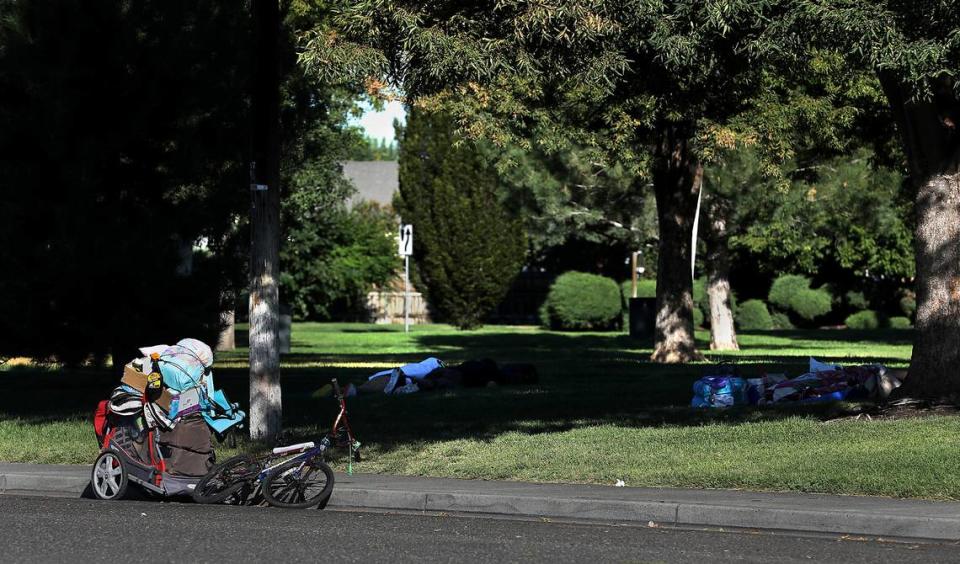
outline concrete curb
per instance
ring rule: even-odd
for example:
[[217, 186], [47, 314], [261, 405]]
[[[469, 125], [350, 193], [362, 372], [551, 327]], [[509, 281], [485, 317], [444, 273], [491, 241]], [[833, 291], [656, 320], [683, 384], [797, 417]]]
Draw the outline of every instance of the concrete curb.
[[84, 470], [81, 476], [76, 472], [57, 472], [58, 466], [52, 466], [50, 471], [42, 471], [33, 469], [21, 471], [10, 471], [0, 469], [0, 494], [19, 495], [37, 495], [61, 497], [77, 497], [84, 493], [90, 481], [90, 467], [80, 467]]
[[[874, 537], [960, 541], [960, 503], [808, 494], [641, 488], [616, 488], [607, 486], [540, 484], [368, 475], [339, 476], [329, 504], [331, 508], [373, 509], [433, 513], [458, 513], [646, 524], [661, 526], [683, 526], [792, 531]], [[0, 464], [0, 494], [80, 497], [89, 485], [90, 466]]]
[[803, 510], [786, 508], [750, 507], [657, 501], [617, 501], [568, 498], [448, 493], [378, 491], [337, 486], [328, 507], [462, 513], [652, 524], [656, 526], [697, 526], [719, 528], [791, 531], [875, 537], [960, 541], [960, 517], [895, 515], [859, 511]]

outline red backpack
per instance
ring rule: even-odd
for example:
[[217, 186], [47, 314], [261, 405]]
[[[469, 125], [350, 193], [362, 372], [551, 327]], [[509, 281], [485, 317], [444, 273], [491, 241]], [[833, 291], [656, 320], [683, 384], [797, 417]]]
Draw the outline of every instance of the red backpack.
[[109, 400], [103, 400], [98, 403], [94, 413], [93, 423], [98, 442], [102, 444], [107, 433], [109, 424], [108, 419], [109, 413]]

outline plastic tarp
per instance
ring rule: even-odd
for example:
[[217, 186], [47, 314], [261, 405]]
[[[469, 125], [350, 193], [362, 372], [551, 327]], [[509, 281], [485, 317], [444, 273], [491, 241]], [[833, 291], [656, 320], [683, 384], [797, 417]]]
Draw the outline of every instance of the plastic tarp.
[[245, 412], [238, 409], [237, 404], [230, 404], [222, 390], [216, 390], [210, 398], [220, 409], [218, 410], [208, 410], [203, 412], [204, 419], [212, 429], [221, 434], [231, 427], [241, 422], [245, 417]]
[[160, 354], [159, 365], [164, 384], [169, 388], [177, 392], [181, 392], [195, 388], [200, 392], [201, 402], [201, 412], [204, 420], [214, 431], [221, 433], [242, 421], [246, 416], [245, 412], [238, 409], [238, 405], [228, 401], [223, 391], [216, 389], [211, 368], [213, 364], [213, 353], [210, 347], [197, 339], [188, 338], [178, 341], [176, 345], [158, 345], [140, 348], [140, 353], [145, 355], [144, 366], [150, 366], [149, 354], [154, 353]]
[[[430, 357], [417, 363], [409, 364], [399, 367], [404, 376], [417, 380], [425, 377], [433, 371], [444, 366], [443, 362], [434, 357]], [[383, 376], [390, 375], [394, 369], [390, 369], [378, 372], [369, 377], [368, 380], [372, 380]]]

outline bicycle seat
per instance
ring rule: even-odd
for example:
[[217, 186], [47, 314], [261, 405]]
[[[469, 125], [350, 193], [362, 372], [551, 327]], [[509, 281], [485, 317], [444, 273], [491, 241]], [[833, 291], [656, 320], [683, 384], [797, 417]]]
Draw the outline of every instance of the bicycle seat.
[[278, 447], [274, 448], [272, 451], [273, 454], [283, 454], [293, 452], [301, 452], [315, 447], [315, 442], [306, 442], [293, 445]]

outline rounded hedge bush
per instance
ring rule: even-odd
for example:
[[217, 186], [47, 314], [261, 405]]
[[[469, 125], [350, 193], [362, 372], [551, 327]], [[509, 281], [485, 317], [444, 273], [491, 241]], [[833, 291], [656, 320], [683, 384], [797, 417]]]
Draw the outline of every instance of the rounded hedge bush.
[[704, 327], [705, 320], [705, 316], [703, 312], [698, 308], [694, 306], [693, 313], [693, 322], [695, 328], [700, 328]]
[[[637, 298], [656, 298], [656, 280], [652, 279], [639, 279], [637, 285]], [[628, 301], [632, 296], [632, 280], [627, 280], [621, 284], [621, 293], [623, 297], [624, 303], [628, 303]]]
[[770, 314], [774, 329], [781, 330], [786, 330], [795, 329], [795, 327], [786, 313], [778, 311], [775, 311]]
[[769, 330], [773, 329], [773, 322], [767, 306], [763, 301], [754, 299], [743, 302], [737, 310], [736, 321], [738, 327], [743, 330]]
[[617, 324], [622, 309], [620, 288], [614, 280], [599, 275], [577, 272], [569, 272], [559, 276], [551, 287], [546, 300], [541, 310], [541, 320], [544, 325], [554, 329], [566, 330], [609, 329]]
[[908, 296], [904, 296], [899, 302], [900, 308], [903, 314], [908, 318], [912, 319], [916, 311], [917, 306], [915, 298]]
[[699, 307], [701, 310], [708, 311], [709, 307], [707, 292], [707, 283], [706, 278], [702, 277], [693, 280], [692, 292], [692, 296], [695, 306]]
[[809, 290], [811, 282], [809, 278], [799, 275], [783, 275], [774, 280], [768, 295], [769, 303], [778, 306], [783, 309], [793, 309], [791, 301], [796, 294], [804, 290]]
[[864, 310], [851, 315], [846, 318], [845, 323], [848, 329], [865, 330], [878, 329], [880, 326], [880, 318], [876, 311], [870, 310]]
[[855, 310], [868, 310], [869, 304], [863, 292], [855, 291], [848, 291], [845, 296], [847, 305]]
[[804, 289], [795, 294], [790, 301], [790, 306], [792, 310], [805, 320], [811, 321], [830, 312], [833, 305], [833, 300], [831, 295], [826, 291], [822, 289]]
[[888, 320], [888, 326], [893, 329], [908, 329], [912, 328], [912, 324], [910, 319], [906, 317], [899, 316], [897, 317], [893, 317]]

